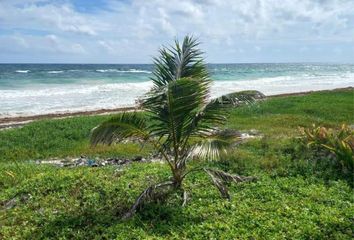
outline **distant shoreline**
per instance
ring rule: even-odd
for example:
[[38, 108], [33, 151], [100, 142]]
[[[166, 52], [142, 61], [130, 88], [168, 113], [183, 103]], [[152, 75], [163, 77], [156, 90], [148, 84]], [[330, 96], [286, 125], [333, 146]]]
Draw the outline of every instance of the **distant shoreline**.
[[[109, 109], [104, 109], [85, 111], [72, 112], [58, 113], [45, 114], [39, 115], [24, 116], [8, 117], [0, 118], [0, 130], [3, 129], [23, 126], [24, 125], [33, 121], [47, 119], [56, 119], [72, 117], [81, 116], [104, 115], [117, 113], [125, 111], [129, 111], [140, 110], [136, 107], [123, 107], [119, 108]], [[338, 88], [327, 90], [319, 90], [299, 92], [268, 95], [267, 97], [271, 98], [276, 97], [299, 96], [306, 95], [317, 92], [324, 92], [345, 91], [349, 91], [354, 89], [352, 86], [342, 88]]]

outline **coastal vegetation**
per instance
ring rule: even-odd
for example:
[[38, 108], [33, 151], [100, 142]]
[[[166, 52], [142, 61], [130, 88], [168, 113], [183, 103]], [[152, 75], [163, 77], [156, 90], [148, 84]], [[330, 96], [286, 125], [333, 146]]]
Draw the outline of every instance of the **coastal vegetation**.
[[[57, 119], [38, 120], [20, 127], [0, 130], [0, 239], [352, 239], [354, 203], [353, 192], [353, 106], [354, 92], [352, 88], [338, 90], [269, 97], [260, 101], [254, 101], [265, 96], [255, 91], [229, 94], [217, 99], [209, 99], [210, 80], [195, 40], [187, 37], [181, 45], [177, 42], [173, 48], [160, 50], [160, 57], [155, 59], [154, 86], [150, 92], [139, 101], [142, 111], [102, 116], [86, 116]], [[69, 159], [81, 156], [91, 164], [63, 167], [48, 163], [53, 158]], [[122, 164], [108, 165], [94, 163], [107, 158], [113, 158]], [[154, 158], [159, 161], [142, 161]], [[211, 182], [216, 188], [209, 187]]]
[[319, 154], [325, 155], [329, 161], [335, 161], [336, 165], [341, 168], [343, 173], [353, 173], [354, 163], [354, 142], [353, 129], [343, 124], [339, 130], [329, 129], [322, 127], [316, 127], [314, 124], [312, 128], [305, 129], [301, 129], [303, 136], [304, 143], [309, 147], [315, 152]]
[[182, 208], [178, 197], [171, 196], [162, 204], [150, 202], [129, 221], [121, 221], [121, 214], [125, 213], [143, 189], [169, 176], [169, 169], [166, 164], [154, 163], [135, 163], [125, 166], [118, 171], [116, 166], [94, 168], [90, 167], [60, 168], [54, 166], [34, 164], [33, 160], [57, 157], [74, 157], [85, 155], [92, 157], [121, 157], [148, 156], [152, 148], [141, 149], [139, 145], [133, 143], [91, 148], [89, 138], [91, 129], [112, 116], [90, 116], [38, 121], [19, 128], [0, 131], [0, 200], [2, 204], [0, 212], [0, 235], [2, 239], [74, 238], [79, 239], [111, 238], [124, 239], [151, 238], [157, 239], [230, 238], [280, 239], [287, 238], [334, 239], [351, 239], [353, 234], [352, 221], [353, 205], [353, 178], [342, 174], [336, 166], [326, 164], [324, 156], [315, 154], [300, 141], [301, 133], [297, 127], [311, 128], [313, 124], [330, 128], [340, 128], [342, 123], [350, 124], [354, 122], [352, 111], [353, 90], [319, 92], [296, 96], [273, 97], [253, 105], [232, 109], [226, 123], [226, 127], [246, 131], [256, 130], [263, 136], [243, 142], [224, 159], [208, 163], [210, 167], [220, 168], [228, 172], [259, 177], [256, 182], [230, 186], [231, 201], [220, 200], [218, 191], [210, 187], [207, 176], [199, 173], [186, 180], [184, 188], [191, 192], [190, 202]]

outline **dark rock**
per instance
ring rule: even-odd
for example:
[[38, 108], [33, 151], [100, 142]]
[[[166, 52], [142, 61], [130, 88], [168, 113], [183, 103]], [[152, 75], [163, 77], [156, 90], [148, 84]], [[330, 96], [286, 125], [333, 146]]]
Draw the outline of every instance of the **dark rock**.
[[137, 156], [133, 158], [132, 161], [140, 161], [144, 158], [141, 156]]
[[120, 165], [122, 165], [130, 163], [130, 161], [126, 159], [121, 159], [123, 160], [118, 160], [117, 164]]

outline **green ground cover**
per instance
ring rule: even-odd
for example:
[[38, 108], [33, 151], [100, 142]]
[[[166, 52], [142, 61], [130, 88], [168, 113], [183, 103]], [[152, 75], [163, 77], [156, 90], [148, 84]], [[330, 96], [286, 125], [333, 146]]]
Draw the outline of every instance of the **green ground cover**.
[[221, 199], [217, 190], [211, 187], [206, 176], [199, 174], [187, 179], [185, 188], [190, 192], [190, 201], [186, 207], [181, 207], [181, 199], [177, 196], [172, 196], [163, 203], [149, 203], [131, 220], [121, 221], [120, 216], [134, 201], [137, 195], [147, 186], [167, 177], [169, 173], [168, 169], [164, 164], [133, 163], [116, 172], [116, 167], [89, 168], [83, 167], [68, 169], [33, 164], [29, 160], [57, 157], [73, 157], [83, 155], [96, 157], [149, 155], [151, 149], [148, 147], [143, 150], [136, 144], [121, 144], [112, 147], [102, 146], [95, 148], [89, 146], [90, 130], [109, 116], [95, 116], [77, 117], [58, 120], [46, 120], [34, 122], [18, 129], [0, 131], [0, 239], [187, 239], [352, 239], [354, 233], [353, 228], [354, 202], [352, 176], [343, 176], [334, 168], [320, 162], [315, 164], [310, 160], [314, 157], [295, 140], [299, 134], [298, 126], [310, 126], [314, 123], [329, 127], [335, 127], [345, 123], [349, 125], [354, 124], [354, 90], [331, 92], [319, 92], [304, 96], [293, 96], [272, 98], [256, 105], [243, 107], [232, 110], [226, 127], [242, 130], [257, 130], [265, 136], [261, 139], [254, 139], [242, 144], [222, 161], [209, 163], [211, 167], [216, 165], [226, 171], [246, 175], [255, 175], [260, 179], [256, 182], [232, 185], [230, 191], [233, 199], [229, 202]]

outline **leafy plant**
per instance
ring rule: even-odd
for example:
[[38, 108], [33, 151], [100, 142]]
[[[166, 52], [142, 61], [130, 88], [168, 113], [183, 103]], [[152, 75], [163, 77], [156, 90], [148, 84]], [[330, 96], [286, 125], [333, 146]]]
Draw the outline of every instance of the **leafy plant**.
[[[144, 200], [153, 198], [157, 192], [167, 189], [178, 190], [183, 190], [182, 182], [188, 174], [197, 171], [203, 171], [209, 175], [223, 197], [230, 198], [226, 184], [229, 180], [240, 182], [252, 180], [254, 177], [233, 176], [224, 172], [203, 167], [191, 169], [187, 169], [188, 161], [195, 158], [213, 160], [218, 159], [220, 155], [226, 153], [227, 149], [239, 140], [239, 135], [226, 130], [220, 130], [226, 119], [225, 107], [230, 105], [237, 106], [243, 103], [249, 103], [263, 96], [261, 93], [253, 91], [227, 95], [214, 99], [209, 99], [211, 81], [205, 64], [203, 60], [202, 53], [197, 47], [199, 43], [191, 37], [186, 36], [181, 45], [176, 39], [174, 47], [160, 49], [160, 57], [154, 59], [155, 68], [152, 79], [153, 86], [149, 93], [139, 101], [142, 109], [148, 114], [144, 115], [134, 112], [127, 112], [113, 118], [99, 125], [93, 129], [91, 139], [92, 146], [100, 143], [111, 144], [128, 139], [151, 143], [170, 168], [172, 175], [171, 179], [151, 186], [142, 192], [125, 217], [131, 217]], [[184, 205], [187, 199], [187, 194], [183, 191]]]
[[336, 130], [319, 126], [317, 128], [314, 124], [312, 128], [305, 129], [303, 128], [299, 130], [302, 132], [304, 142], [306, 143], [309, 148], [313, 147], [319, 150], [324, 150], [334, 155], [336, 159], [344, 171], [348, 171], [352, 173], [354, 168], [354, 139], [353, 130], [347, 126], [343, 124], [339, 130]]

